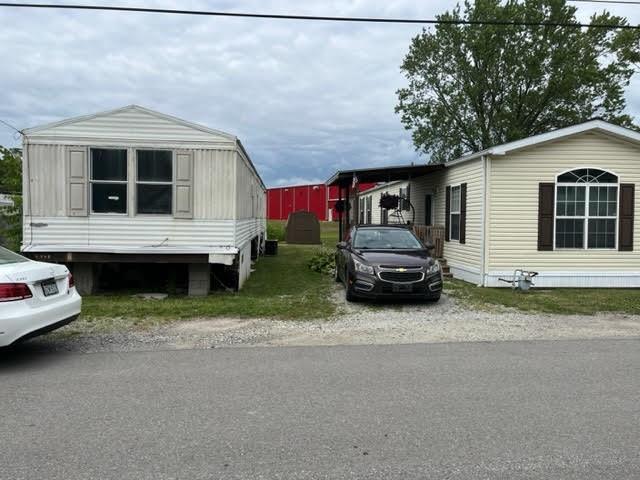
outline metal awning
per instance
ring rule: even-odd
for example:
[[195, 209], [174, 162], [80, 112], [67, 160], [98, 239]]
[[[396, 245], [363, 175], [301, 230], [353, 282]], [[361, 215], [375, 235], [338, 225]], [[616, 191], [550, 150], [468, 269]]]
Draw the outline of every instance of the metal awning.
[[339, 171], [326, 181], [326, 186], [334, 186], [347, 187], [352, 185], [353, 177], [356, 176], [358, 182], [363, 183], [378, 183], [413, 179], [445, 168], [443, 164], [427, 164], [417, 165], [412, 164], [408, 165], [344, 170]]

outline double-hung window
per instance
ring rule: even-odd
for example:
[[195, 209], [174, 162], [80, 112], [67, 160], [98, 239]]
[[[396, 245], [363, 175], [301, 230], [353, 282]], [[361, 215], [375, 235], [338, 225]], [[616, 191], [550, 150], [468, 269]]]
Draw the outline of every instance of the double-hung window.
[[90, 172], [91, 170], [90, 185], [91, 212], [105, 214], [127, 214], [127, 149], [119, 149], [91, 148], [91, 157]]
[[617, 218], [618, 210], [618, 177], [612, 173], [597, 169], [585, 168], [563, 173], [557, 177], [556, 190], [555, 248], [592, 249], [612, 249], [616, 247]]
[[140, 214], [172, 214], [173, 185], [173, 155], [172, 151], [162, 150], [137, 150], [136, 204], [137, 208], [136, 211]]
[[460, 240], [460, 218], [461, 196], [461, 186], [459, 185], [457, 186], [452, 186], [450, 190], [450, 240]]

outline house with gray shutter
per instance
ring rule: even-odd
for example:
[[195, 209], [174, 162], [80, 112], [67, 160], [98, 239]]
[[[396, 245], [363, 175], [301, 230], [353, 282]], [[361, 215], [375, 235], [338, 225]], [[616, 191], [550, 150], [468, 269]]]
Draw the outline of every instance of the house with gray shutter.
[[212, 276], [224, 277], [226, 285], [239, 289], [250, 274], [251, 261], [257, 257], [266, 233], [266, 188], [241, 141], [235, 136], [132, 104], [120, 109], [69, 119], [25, 130], [23, 135], [24, 223], [22, 252], [36, 259], [64, 262], [72, 268], [79, 289], [85, 292], [93, 291], [105, 264], [173, 264], [187, 266], [189, 295], [207, 294], [210, 289]]
[[[370, 201], [355, 202], [361, 206], [342, 218], [345, 223], [366, 223], [368, 219], [391, 222], [391, 217], [377, 206], [380, 191], [400, 195], [402, 187], [414, 210], [403, 212], [403, 218], [413, 224], [417, 233], [437, 246], [437, 253], [454, 277], [484, 286], [510, 286], [499, 279], [511, 277], [516, 269], [539, 272], [534, 282], [540, 287], [640, 287], [640, 248], [635, 248], [635, 239], [640, 238], [640, 221], [635, 220], [636, 212], [640, 212], [639, 198], [635, 194], [635, 185], [640, 183], [640, 132], [595, 119], [466, 155], [443, 165], [416, 165], [337, 172], [327, 183], [341, 187], [341, 198], [350, 198], [350, 188], [354, 177], [363, 182], [385, 181], [383, 185], [360, 195], [375, 197]], [[372, 202], [373, 215], [366, 215], [366, 208]]]

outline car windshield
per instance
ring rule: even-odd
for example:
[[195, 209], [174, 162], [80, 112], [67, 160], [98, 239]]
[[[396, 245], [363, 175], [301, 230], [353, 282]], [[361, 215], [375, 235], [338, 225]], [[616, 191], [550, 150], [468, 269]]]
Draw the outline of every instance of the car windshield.
[[22, 262], [26, 262], [29, 260], [24, 257], [2, 247], [0, 247], [0, 265], [7, 264], [17, 263]]
[[421, 249], [423, 247], [419, 241], [411, 231], [399, 228], [381, 228], [379, 229], [371, 228], [357, 230], [353, 242], [353, 247], [357, 249]]

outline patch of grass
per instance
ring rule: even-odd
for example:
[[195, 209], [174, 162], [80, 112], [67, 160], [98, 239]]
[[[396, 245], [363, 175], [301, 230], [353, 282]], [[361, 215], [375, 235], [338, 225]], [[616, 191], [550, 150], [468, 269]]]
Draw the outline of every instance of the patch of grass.
[[201, 317], [266, 317], [286, 319], [298, 319], [325, 318], [335, 314], [335, 307], [330, 300], [331, 279], [327, 276], [309, 269], [308, 264], [316, 246], [280, 245], [277, 256], [260, 258], [255, 265], [256, 270], [239, 293], [216, 292], [204, 297], [172, 296], [163, 300], [144, 300], [121, 294], [84, 296], [82, 317], [77, 326], [95, 330], [129, 327], [142, 327], [174, 320]]
[[528, 312], [563, 314], [576, 314], [591, 315], [601, 312], [615, 312], [631, 314], [640, 314], [640, 289], [577, 289], [569, 288], [539, 289], [535, 288], [526, 293], [506, 288], [481, 288], [469, 283], [458, 280], [451, 280], [446, 282], [445, 291], [453, 297], [460, 299], [462, 303], [472, 308], [485, 309], [512, 308]]

